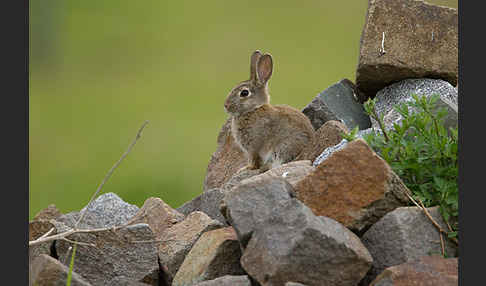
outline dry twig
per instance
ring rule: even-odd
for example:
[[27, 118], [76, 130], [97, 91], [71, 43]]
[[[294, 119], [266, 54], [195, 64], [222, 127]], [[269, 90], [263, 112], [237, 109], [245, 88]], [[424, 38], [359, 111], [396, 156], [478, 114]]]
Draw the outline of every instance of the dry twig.
[[126, 157], [133, 147], [137, 141], [141, 136], [142, 131], [148, 123], [148, 121], [145, 121], [140, 128], [137, 133], [135, 139], [131, 143], [128, 148], [125, 152], [109, 171], [93, 195], [85, 208], [82, 212], [78, 220], [73, 228], [62, 233], [53, 235], [49, 235], [55, 230], [52, 228], [47, 232], [37, 239], [29, 242], [29, 246], [36, 245], [45, 242], [61, 239], [74, 243], [85, 245], [94, 246], [93, 244], [78, 242], [67, 239], [66, 237], [76, 233], [92, 233], [110, 230], [114, 231], [118, 229], [123, 228], [129, 224], [126, 224], [121, 226], [93, 229], [78, 229], [78, 226], [84, 217], [91, 204], [99, 193], [106, 182], [110, 177], [114, 171], [120, 164], [122, 160]]

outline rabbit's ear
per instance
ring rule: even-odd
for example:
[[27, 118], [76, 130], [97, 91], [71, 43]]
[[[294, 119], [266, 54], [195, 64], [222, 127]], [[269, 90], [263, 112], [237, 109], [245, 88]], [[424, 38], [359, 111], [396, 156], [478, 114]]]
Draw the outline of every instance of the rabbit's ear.
[[273, 67], [273, 63], [272, 56], [269, 54], [263, 54], [259, 59], [257, 63], [257, 76], [258, 80], [261, 84], [265, 84], [270, 78], [272, 74]]
[[260, 51], [259, 50], [255, 50], [251, 56], [250, 71], [250, 80], [255, 81], [257, 81], [257, 74], [256, 69], [258, 60], [262, 55]]

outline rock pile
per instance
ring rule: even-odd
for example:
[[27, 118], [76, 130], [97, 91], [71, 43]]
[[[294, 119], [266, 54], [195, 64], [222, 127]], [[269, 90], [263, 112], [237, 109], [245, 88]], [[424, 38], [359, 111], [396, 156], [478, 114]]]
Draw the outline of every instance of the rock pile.
[[[311, 121], [317, 135], [294, 161], [264, 172], [248, 170], [238, 172], [246, 163], [245, 155], [234, 142], [228, 120], [223, 126], [217, 140], [217, 148], [209, 161], [202, 194], [174, 210], [160, 198], [148, 198], [141, 208], [124, 201], [114, 193], [103, 194], [79, 212], [63, 214], [52, 205], [37, 214], [29, 224], [29, 241], [37, 240], [46, 233], [59, 234], [74, 228], [84, 210], [86, 215], [77, 228], [88, 231], [29, 246], [29, 285], [64, 285], [68, 276], [73, 240], [77, 242], [71, 285], [96, 285], [253, 286], [400, 285], [404, 281], [413, 281], [414, 285], [458, 285], [457, 259], [440, 257], [442, 238], [447, 257], [457, 257], [457, 246], [443, 238], [421, 209], [408, 206], [407, 188], [398, 176], [361, 138], [348, 143], [341, 135], [358, 126], [359, 136], [372, 131], [376, 124], [364, 112], [362, 104], [368, 97], [376, 98], [379, 112], [385, 114], [386, 129], [402, 119], [392, 109], [393, 104], [410, 100], [413, 93], [429, 96], [435, 93], [440, 94], [439, 107], [446, 106], [448, 111], [446, 126], [457, 126], [458, 111], [457, 76], [457, 10], [413, 0], [370, 0], [361, 40], [360, 54], [355, 86], [350, 80], [344, 79], [326, 89], [312, 100], [302, 111]], [[437, 208], [427, 210], [443, 229], [448, 229]]]

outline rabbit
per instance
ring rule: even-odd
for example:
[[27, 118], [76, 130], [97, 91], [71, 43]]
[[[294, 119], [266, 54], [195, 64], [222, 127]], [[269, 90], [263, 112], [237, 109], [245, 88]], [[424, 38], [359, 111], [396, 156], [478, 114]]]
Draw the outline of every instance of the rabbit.
[[268, 89], [268, 83], [273, 71], [273, 62], [272, 57], [269, 53], [262, 54], [258, 49], [251, 55], [250, 68], [250, 79], [239, 83], [229, 93], [224, 104], [224, 108], [231, 118], [231, 132], [236, 143], [248, 157], [248, 165], [239, 170], [247, 169], [252, 170], [258, 169], [262, 172], [291, 161], [296, 158], [306, 145], [314, 139], [315, 131], [309, 119], [301, 111], [286, 105], [271, 105]]

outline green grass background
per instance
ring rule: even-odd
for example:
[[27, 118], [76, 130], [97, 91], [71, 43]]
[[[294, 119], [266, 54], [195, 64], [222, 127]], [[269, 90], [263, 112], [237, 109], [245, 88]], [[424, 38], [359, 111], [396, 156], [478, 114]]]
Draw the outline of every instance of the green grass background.
[[[85, 205], [108, 171], [124, 152], [145, 120], [150, 121], [137, 144], [103, 188], [103, 192], [115, 192], [127, 202], [141, 206], [149, 196], [160, 197], [174, 208], [200, 194], [210, 156], [215, 151], [218, 132], [227, 117], [223, 110], [224, 99], [232, 87], [249, 76], [249, 56], [257, 48], [274, 56], [274, 72], [269, 85], [272, 104], [288, 104], [301, 109], [321, 91], [343, 78], [355, 79], [360, 37], [366, 14], [367, 1], [309, 1], [156, 1], [98, 0], [70, 1], [54, 0], [48, 1], [32, 0], [30, 4], [29, 146], [29, 218], [50, 204], [54, 204], [64, 213], [80, 209]], [[457, 1], [428, 1], [457, 8]]]

